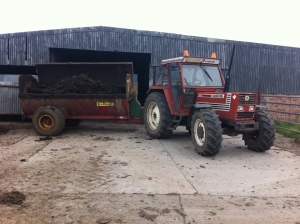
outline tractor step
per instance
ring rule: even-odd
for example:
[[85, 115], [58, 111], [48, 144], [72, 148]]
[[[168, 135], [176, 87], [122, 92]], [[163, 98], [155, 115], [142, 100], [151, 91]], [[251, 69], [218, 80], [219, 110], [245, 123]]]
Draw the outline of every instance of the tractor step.
[[182, 116], [177, 116], [175, 115], [169, 125], [167, 129], [170, 130], [175, 130], [180, 123], [182, 119]]

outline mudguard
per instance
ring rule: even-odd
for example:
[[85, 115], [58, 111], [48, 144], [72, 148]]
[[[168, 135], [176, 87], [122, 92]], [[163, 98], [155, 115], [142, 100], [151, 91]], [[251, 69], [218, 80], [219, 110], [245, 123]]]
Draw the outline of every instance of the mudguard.
[[199, 103], [195, 104], [191, 106], [187, 122], [187, 128], [190, 128], [191, 127], [191, 123], [192, 115], [193, 115], [195, 110], [202, 109], [211, 108], [211, 105], [209, 104], [202, 103]]

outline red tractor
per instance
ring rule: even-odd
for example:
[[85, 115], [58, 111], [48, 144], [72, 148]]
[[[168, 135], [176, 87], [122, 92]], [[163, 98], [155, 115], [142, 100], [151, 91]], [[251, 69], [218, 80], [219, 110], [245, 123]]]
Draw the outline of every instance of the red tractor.
[[183, 57], [181, 57], [163, 60], [158, 73], [153, 76], [153, 84], [149, 89], [147, 98], [144, 107], [144, 121], [148, 134], [154, 138], [165, 138], [169, 137], [178, 125], [185, 125], [187, 130], [191, 133], [193, 143], [197, 152], [204, 156], [213, 156], [217, 154], [221, 148], [222, 138], [222, 134], [234, 135], [243, 134], [243, 139], [250, 150], [259, 152], [263, 152], [270, 149], [275, 139], [275, 131], [274, 122], [270, 115], [259, 106], [258, 93], [242, 92], [231, 92], [225, 91], [225, 80], [220, 67], [220, 59], [217, 59], [213, 52], [211, 58], [197, 57], [190, 57], [185, 50]]

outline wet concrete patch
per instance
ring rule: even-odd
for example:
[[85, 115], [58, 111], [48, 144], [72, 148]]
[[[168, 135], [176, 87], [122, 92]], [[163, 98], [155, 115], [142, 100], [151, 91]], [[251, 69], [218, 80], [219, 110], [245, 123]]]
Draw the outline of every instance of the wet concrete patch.
[[24, 194], [18, 191], [14, 191], [10, 192], [4, 192], [1, 194], [0, 195], [0, 204], [9, 205], [21, 205], [26, 198]]

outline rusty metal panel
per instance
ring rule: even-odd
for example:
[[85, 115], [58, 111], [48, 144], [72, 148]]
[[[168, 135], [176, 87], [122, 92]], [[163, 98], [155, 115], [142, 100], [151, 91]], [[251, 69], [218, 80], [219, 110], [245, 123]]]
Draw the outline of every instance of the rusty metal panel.
[[0, 86], [0, 115], [18, 115], [22, 113], [22, 111], [20, 103], [18, 96], [19, 90], [17, 86], [13, 87], [14, 86], [8, 87], [10, 86]]
[[43, 107], [49, 105], [53, 106], [59, 109], [63, 114], [66, 119], [72, 118], [70, 119], [78, 118], [81, 116], [128, 116], [129, 108], [129, 104], [126, 98], [126, 95], [78, 95], [74, 96], [70, 95], [49, 95], [47, 96], [39, 94], [20, 94], [20, 100], [24, 113], [27, 117], [31, 117], [38, 108]]

